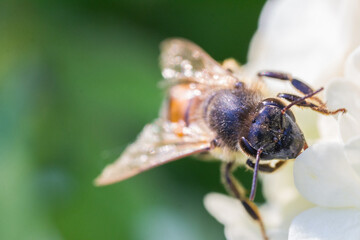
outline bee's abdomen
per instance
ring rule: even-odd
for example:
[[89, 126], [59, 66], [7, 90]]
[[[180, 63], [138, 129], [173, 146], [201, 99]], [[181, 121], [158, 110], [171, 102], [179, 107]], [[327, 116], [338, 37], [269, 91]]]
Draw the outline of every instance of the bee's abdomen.
[[189, 126], [192, 121], [193, 121], [196, 110], [199, 109], [200, 100], [199, 97], [201, 94], [200, 90], [196, 88], [196, 84], [190, 83], [186, 83], [182, 84], [176, 85], [169, 89], [167, 112], [166, 116], [169, 121], [173, 123], [177, 123], [179, 126], [177, 133], [180, 137], [183, 134], [181, 128]]
[[246, 120], [249, 114], [253, 109], [254, 104], [251, 100], [251, 95], [245, 91], [240, 92], [233, 90], [218, 90], [204, 102], [204, 116], [209, 126], [217, 135], [218, 140], [220, 140], [220, 144], [224, 144], [225, 145], [233, 150], [237, 150], [239, 140], [243, 131], [246, 131]]

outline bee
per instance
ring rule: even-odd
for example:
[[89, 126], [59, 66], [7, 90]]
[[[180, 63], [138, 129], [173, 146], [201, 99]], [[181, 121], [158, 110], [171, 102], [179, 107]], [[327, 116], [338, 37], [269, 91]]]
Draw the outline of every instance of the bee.
[[[209, 154], [223, 162], [221, 169], [222, 181], [228, 192], [239, 200], [252, 218], [258, 222], [264, 239], [268, 240], [262, 220], [256, 205], [252, 202], [255, 196], [258, 172], [272, 172], [280, 168], [287, 160], [295, 158], [308, 147], [304, 136], [290, 108], [294, 106], [308, 108], [327, 115], [345, 112], [344, 108], [332, 111], [316, 96], [323, 88], [315, 91], [303, 82], [285, 73], [280, 72], [264, 71], [258, 73], [256, 78], [266, 77], [290, 82], [294, 88], [300, 92], [301, 96], [285, 93], [280, 93], [275, 97], [265, 99], [263, 90], [255, 85], [242, 80], [234, 74], [234, 70], [218, 63], [198, 46], [191, 42], [183, 39], [168, 39], [161, 44], [161, 61], [162, 73], [167, 90], [167, 95], [161, 109], [159, 118], [152, 123], [146, 125], [134, 143], [128, 146], [119, 158], [113, 163], [107, 166], [95, 181], [96, 185], [106, 185], [121, 181], [154, 167], [191, 155], [203, 153]], [[244, 163], [254, 171], [251, 190], [249, 200], [245, 195], [244, 189], [232, 174], [235, 168]], [[283, 100], [289, 101], [287, 105]]]

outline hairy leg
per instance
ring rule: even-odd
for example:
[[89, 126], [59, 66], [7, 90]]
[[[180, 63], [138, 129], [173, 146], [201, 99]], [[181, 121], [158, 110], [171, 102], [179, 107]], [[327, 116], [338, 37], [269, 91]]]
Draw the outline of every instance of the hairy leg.
[[266, 234], [264, 225], [257, 207], [254, 203], [248, 200], [245, 195], [245, 190], [232, 174], [232, 173], [234, 169], [234, 162], [228, 162], [222, 164], [221, 171], [222, 181], [226, 189], [229, 193], [230, 194], [235, 197], [240, 201], [247, 212], [259, 225], [261, 230], [262, 235], [264, 240], [268, 240], [268, 238]]
[[302, 97], [291, 94], [283, 93], [279, 93], [277, 96], [280, 98], [286, 99], [288, 101], [293, 105], [294, 105], [302, 107], [307, 107], [322, 114], [329, 115], [333, 115], [338, 113], [341, 112], [345, 113], [347, 109], [343, 108], [337, 109], [333, 111], [328, 109], [325, 104], [320, 105], [320, 106], [307, 101], [304, 98], [306, 97]]

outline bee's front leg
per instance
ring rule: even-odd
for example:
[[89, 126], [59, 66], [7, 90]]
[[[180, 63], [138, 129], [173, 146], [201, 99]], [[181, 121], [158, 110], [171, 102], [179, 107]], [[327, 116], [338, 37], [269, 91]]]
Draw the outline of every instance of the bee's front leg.
[[283, 93], [279, 93], [277, 96], [277, 97], [285, 99], [291, 103], [297, 103], [294, 105], [302, 107], [307, 107], [322, 114], [329, 115], [333, 115], [338, 113], [341, 112], [345, 113], [346, 111], [346, 109], [344, 108], [340, 108], [333, 111], [328, 109], [324, 103], [321, 105], [320, 106], [312, 103], [305, 100], [301, 100], [304, 98], [302, 97], [291, 94]]
[[222, 181], [226, 189], [229, 193], [231, 195], [235, 197], [240, 201], [247, 212], [259, 225], [261, 230], [262, 235], [264, 240], [268, 240], [263, 222], [261, 218], [260, 213], [256, 205], [247, 199], [245, 195], [245, 191], [243, 187], [242, 186], [233, 175], [232, 173], [234, 169], [234, 162], [226, 162], [228, 163], [223, 163], [221, 169], [221, 173]]
[[313, 89], [305, 83], [302, 81], [295, 78], [290, 74], [281, 72], [266, 71], [262, 71], [257, 74], [260, 77], [267, 77], [282, 80], [286, 81], [290, 81], [290, 82], [293, 86], [295, 88], [299, 91], [305, 95], [313, 92]]
[[[314, 91], [311, 87], [301, 80], [295, 78], [290, 74], [281, 72], [267, 71], [262, 71], [257, 74], [260, 77], [267, 77], [285, 81], [289, 81], [295, 89], [302, 93], [302, 94], [307, 95], [313, 93]], [[321, 105], [325, 105], [324, 104], [318, 97], [314, 96], [311, 98]]]

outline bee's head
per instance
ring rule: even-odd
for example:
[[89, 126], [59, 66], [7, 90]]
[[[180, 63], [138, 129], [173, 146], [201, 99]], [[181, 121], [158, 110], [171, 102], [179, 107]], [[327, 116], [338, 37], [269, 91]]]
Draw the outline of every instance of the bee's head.
[[262, 101], [257, 107], [247, 136], [246, 136], [240, 140], [240, 145], [243, 150], [251, 156], [256, 157], [257, 149], [262, 148], [263, 152], [260, 156], [261, 160], [282, 159], [284, 160], [296, 158], [302, 150], [305, 144], [305, 140], [302, 132], [296, 122], [293, 113], [288, 109], [283, 115], [282, 111], [285, 106], [279, 99], [270, 98]]

